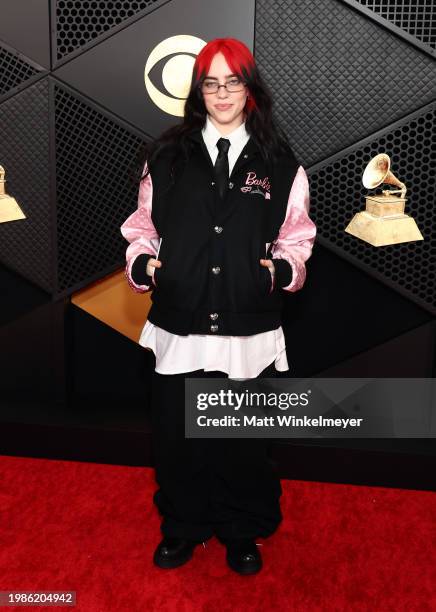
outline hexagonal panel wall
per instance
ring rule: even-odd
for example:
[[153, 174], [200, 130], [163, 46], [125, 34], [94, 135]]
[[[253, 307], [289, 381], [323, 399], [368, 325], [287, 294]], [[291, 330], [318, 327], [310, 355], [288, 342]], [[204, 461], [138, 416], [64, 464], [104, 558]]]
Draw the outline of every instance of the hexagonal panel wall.
[[52, 8], [56, 27], [56, 58], [60, 59], [73, 52], [127, 20], [141, 12], [159, 5], [163, 1], [153, 0], [145, 0], [133, 1], [129, 0], [115, 1], [101, 0], [93, 1], [83, 0], [79, 2], [72, 0], [54, 0]]
[[[434, 130], [436, 105], [433, 103], [426, 108], [401, 122], [394, 129], [386, 130], [377, 137], [349, 149], [346, 153], [337, 155], [329, 162], [317, 165], [311, 171], [310, 180], [313, 203], [312, 213], [318, 228], [318, 237], [325, 239], [325, 243], [346, 256], [349, 260], [365, 269], [436, 314], [436, 221], [434, 160], [432, 156], [432, 134]], [[405, 213], [413, 217], [425, 240], [381, 247], [375, 247], [345, 232], [345, 228], [357, 212], [365, 209], [365, 195], [380, 192], [380, 188], [373, 190], [366, 190], [361, 183], [362, 174], [367, 162], [380, 151], [385, 151], [391, 157], [391, 171], [407, 185]]]
[[[296, 153], [311, 176], [312, 212], [319, 225], [319, 238], [350, 261], [365, 267], [380, 279], [433, 311], [436, 301], [431, 285], [433, 260], [431, 174], [427, 150], [432, 127], [435, 61], [426, 54], [383, 26], [374, 18], [351, 8], [350, 1], [246, 0], [236, 5], [228, 0], [219, 4], [192, 0], [118, 2], [52, 0], [50, 7], [57, 41], [52, 51], [53, 64], [62, 61], [40, 85], [33, 84], [0, 104], [0, 153], [8, 169], [9, 188], [31, 213], [25, 223], [12, 223], [3, 228], [4, 261], [56, 296], [70, 293], [122, 265], [125, 243], [119, 233], [119, 224], [135, 206], [137, 186], [127, 178], [138, 147], [150, 134], [155, 135], [178, 119], [159, 110], [148, 97], [144, 84], [144, 65], [149, 52], [162, 39], [179, 33], [183, 15], [183, 32], [205, 39], [227, 34], [238, 36], [254, 48], [256, 59], [274, 94], [276, 116], [289, 136]], [[383, 147], [392, 157], [393, 170], [409, 187], [408, 210], [424, 233], [425, 241], [376, 250], [343, 232], [348, 220], [361, 206], [363, 192], [360, 179], [365, 163]], [[41, 74], [6, 46], [2, 46], [4, 66], [1, 83], [6, 96]], [[35, 180], [29, 181], [37, 162], [24, 159], [25, 153], [42, 165]], [[15, 118], [24, 108], [27, 119], [20, 124]], [[35, 246], [33, 232], [44, 241]], [[227, 31], [233, 16], [233, 32]], [[425, 22], [434, 20], [427, 11]]]

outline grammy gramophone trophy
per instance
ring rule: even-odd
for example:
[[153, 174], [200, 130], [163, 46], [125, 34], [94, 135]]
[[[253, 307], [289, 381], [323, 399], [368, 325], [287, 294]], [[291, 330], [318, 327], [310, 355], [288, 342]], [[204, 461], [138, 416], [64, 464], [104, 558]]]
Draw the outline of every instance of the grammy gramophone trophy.
[[363, 240], [374, 246], [383, 246], [413, 241], [424, 240], [413, 218], [404, 213], [406, 188], [405, 184], [398, 180], [390, 170], [390, 157], [385, 153], [380, 153], [370, 160], [362, 176], [363, 185], [368, 189], [372, 189], [384, 183], [394, 185], [401, 188], [396, 190], [383, 190], [381, 194], [366, 196], [366, 210], [356, 214], [344, 231]]
[[20, 207], [15, 199], [7, 194], [5, 190], [5, 170], [0, 164], [0, 223], [26, 218]]

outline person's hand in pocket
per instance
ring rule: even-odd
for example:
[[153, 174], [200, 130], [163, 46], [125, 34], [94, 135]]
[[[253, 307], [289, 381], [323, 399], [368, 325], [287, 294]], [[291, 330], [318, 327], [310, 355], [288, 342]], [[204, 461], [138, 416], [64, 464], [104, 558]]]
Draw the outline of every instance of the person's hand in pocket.
[[269, 268], [269, 269], [271, 276], [272, 283], [271, 285], [271, 289], [274, 285], [274, 282], [275, 268], [274, 264], [271, 259], [260, 259], [260, 264], [265, 267]]

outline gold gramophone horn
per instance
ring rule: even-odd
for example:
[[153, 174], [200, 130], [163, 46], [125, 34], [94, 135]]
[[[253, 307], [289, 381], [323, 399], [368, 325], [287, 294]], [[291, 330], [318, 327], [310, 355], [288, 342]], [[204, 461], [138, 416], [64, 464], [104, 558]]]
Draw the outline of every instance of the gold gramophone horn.
[[363, 174], [362, 181], [363, 184], [368, 190], [376, 187], [383, 183], [395, 185], [402, 189], [396, 190], [383, 190], [382, 192], [384, 196], [388, 197], [394, 193], [401, 193], [401, 198], [404, 198], [407, 190], [406, 185], [400, 181], [395, 176], [390, 170], [390, 157], [385, 153], [380, 153], [373, 158], [367, 165]]

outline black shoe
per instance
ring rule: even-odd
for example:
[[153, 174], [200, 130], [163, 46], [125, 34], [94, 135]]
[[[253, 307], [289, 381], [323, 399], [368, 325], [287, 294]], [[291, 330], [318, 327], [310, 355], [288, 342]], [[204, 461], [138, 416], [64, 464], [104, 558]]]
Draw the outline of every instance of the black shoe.
[[195, 547], [199, 542], [184, 539], [175, 537], [169, 537], [165, 536], [156, 549], [154, 555], [153, 560], [156, 565], [161, 568], [167, 569], [179, 567], [191, 559]]
[[226, 556], [227, 562], [230, 568], [239, 573], [245, 575], [257, 573], [262, 569], [262, 558], [254, 539], [249, 539], [245, 538], [241, 539], [226, 540], [227, 555]]

